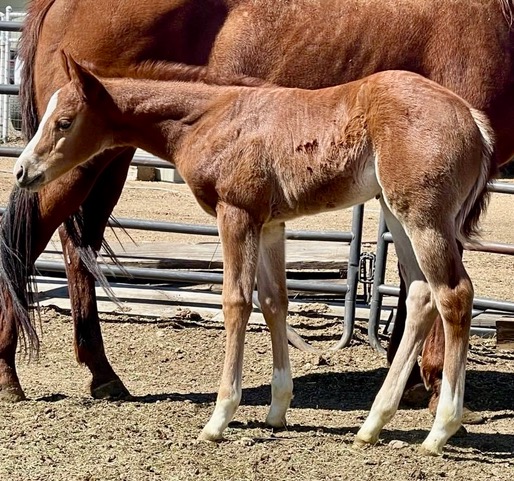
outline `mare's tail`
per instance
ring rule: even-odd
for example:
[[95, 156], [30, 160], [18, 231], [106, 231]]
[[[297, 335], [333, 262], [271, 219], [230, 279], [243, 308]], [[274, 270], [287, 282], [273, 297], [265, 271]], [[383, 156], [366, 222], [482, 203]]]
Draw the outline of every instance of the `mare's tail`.
[[[34, 270], [31, 227], [37, 223], [39, 212], [38, 195], [15, 187], [0, 223], [0, 286], [2, 290], [0, 297], [0, 307], [4, 316], [12, 315], [16, 325], [16, 329], [28, 354], [37, 353], [39, 349], [39, 341], [33, 315], [29, 309], [34, 303], [34, 299], [31, 281]], [[42, 23], [49, 9], [55, 0], [34, 0], [30, 3], [19, 46], [19, 56], [23, 63], [22, 72], [22, 84], [20, 88], [20, 101], [22, 120], [22, 131], [26, 139], [31, 138], [37, 130], [38, 120], [33, 81], [33, 69], [35, 55]]]
[[470, 107], [470, 112], [480, 133], [482, 148], [482, 158], [480, 174], [473, 188], [469, 194], [456, 219], [456, 231], [458, 239], [463, 243], [470, 242], [479, 233], [478, 225], [481, 215], [487, 206], [489, 199], [489, 194], [487, 189], [488, 183], [497, 173], [497, 166], [494, 157], [494, 133], [487, 117], [483, 112]]

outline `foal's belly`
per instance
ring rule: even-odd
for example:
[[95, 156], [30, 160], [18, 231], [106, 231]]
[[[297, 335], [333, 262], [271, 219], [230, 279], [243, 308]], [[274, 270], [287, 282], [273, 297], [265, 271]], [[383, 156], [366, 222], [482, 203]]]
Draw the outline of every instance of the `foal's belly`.
[[216, 216], [217, 204], [222, 203], [246, 210], [257, 222], [281, 222], [307, 215], [347, 208], [364, 203], [380, 194], [381, 188], [376, 176], [374, 156], [370, 153], [346, 164], [317, 166], [313, 163], [292, 162], [260, 169], [250, 168], [246, 165], [233, 165], [233, 169], [221, 175], [217, 169], [206, 175], [206, 169], [182, 170], [181, 174], [190, 187], [199, 204], [208, 214]]
[[349, 208], [359, 204], [364, 203], [380, 194], [381, 190], [378, 182], [375, 177], [367, 179], [346, 179], [339, 182], [330, 183], [312, 191], [306, 192], [301, 198], [295, 199], [286, 199], [279, 204], [272, 205], [269, 220], [271, 222], [281, 222], [291, 220], [300, 216], [313, 215], [324, 212]]

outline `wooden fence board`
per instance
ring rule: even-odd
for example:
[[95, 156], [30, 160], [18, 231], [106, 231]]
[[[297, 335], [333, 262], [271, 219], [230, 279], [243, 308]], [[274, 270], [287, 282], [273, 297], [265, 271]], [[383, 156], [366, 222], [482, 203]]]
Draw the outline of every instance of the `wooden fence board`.
[[514, 320], [500, 320], [496, 322], [497, 334], [497, 345], [499, 349], [503, 349], [514, 350]]

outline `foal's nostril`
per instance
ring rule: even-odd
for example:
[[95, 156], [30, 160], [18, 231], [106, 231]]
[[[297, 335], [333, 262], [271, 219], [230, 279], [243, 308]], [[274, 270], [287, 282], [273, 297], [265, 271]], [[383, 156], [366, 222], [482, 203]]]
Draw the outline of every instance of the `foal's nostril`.
[[20, 166], [15, 174], [16, 180], [20, 182], [25, 176], [25, 170], [24, 166]]

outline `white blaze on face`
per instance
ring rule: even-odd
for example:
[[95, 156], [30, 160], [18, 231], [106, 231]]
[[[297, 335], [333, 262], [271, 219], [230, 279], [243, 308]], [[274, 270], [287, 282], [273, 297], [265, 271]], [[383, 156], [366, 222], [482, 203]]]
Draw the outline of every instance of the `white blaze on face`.
[[14, 167], [13, 172], [16, 173], [23, 164], [26, 168], [27, 166], [38, 161], [34, 157], [34, 149], [38, 144], [42, 137], [43, 130], [48, 120], [56, 108], [60, 89], [53, 94], [48, 103], [47, 108], [36, 133], [32, 139], [29, 142], [19, 157]]

